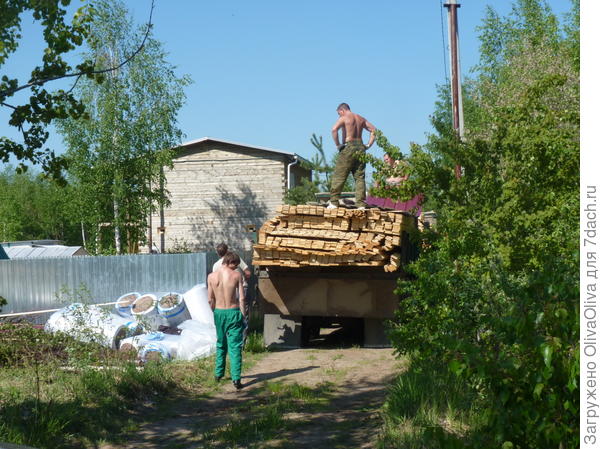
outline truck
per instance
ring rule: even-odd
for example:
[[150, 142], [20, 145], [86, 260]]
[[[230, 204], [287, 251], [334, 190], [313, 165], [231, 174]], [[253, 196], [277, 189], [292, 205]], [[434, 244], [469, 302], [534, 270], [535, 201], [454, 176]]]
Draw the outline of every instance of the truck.
[[264, 313], [264, 343], [270, 347], [291, 348], [304, 347], [319, 337], [323, 328], [345, 328], [351, 342], [367, 347], [382, 347], [390, 345], [384, 333], [384, 322], [394, 317], [399, 299], [395, 292], [399, 278], [407, 276], [401, 267], [418, 256], [418, 246], [410, 239], [419, 225], [417, 217], [407, 212], [382, 210], [378, 208], [363, 210], [341, 208], [330, 209], [320, 206], [305, 205], [291, 206], [284, 205], [277, 209], [277, 216], [265, 222], [259, 231], [254, 249], [253, 264], [258, 272], [258, 289], [261, 306]]

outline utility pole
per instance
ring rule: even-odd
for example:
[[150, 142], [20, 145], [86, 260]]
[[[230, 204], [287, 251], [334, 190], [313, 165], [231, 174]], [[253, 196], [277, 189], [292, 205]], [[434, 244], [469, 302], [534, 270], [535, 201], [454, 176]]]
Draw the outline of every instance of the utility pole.
[[[449, 0], [444, 5], [448, 10], [448, 30], [450, 47], [451, 73], [451, 88], [452, 100], [453, 122], [453, 128], [461, 141], [464, 136], [464, 126], [461, 89], [460, 72], [460, 59], [459, 46], [458, 27], [457, 10], [460, 5], [456, 0]], [[462, 170], [461, 166], [457, 164], [455, 167], [455, 175], [458, 180], [461, 176]]]

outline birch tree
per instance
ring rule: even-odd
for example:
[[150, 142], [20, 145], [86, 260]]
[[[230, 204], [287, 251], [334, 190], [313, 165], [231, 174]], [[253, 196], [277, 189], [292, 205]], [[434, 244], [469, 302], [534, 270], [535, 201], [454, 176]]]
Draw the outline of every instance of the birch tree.
[[[188, 77], [177, 77], [160, 43], [150, 33], [142, 50], [126, 65], [108, 72], [104, 83], [99, 84], [82, 80], [76, 88], [88, 115], [82, 120], [69, 119], [60, 123], [59, 128], [68, 147], [69, 176], [78, 186], [77, 204], [79, 218], [85, 225], [96, 252], [137, 252], [139, 242], [144, 242], [147, 229], [147, 218], [159, 205], [168, 203], [167, 194], [161, 187], [164, 183], [164, 166], [171, 166], [175, 147], [181, 142], [182, 134], [177, 125], [177, 115], [185, 100], [184, 87], [190, 82]], [[134, 28], [127, 10], [120, 1], [102, 0], [96, 4], [96, 14], [88, 37], [89, 53], [85, 58], [95, 60], [97, 69], [111, 67], [139, 44], [144, 30]]]

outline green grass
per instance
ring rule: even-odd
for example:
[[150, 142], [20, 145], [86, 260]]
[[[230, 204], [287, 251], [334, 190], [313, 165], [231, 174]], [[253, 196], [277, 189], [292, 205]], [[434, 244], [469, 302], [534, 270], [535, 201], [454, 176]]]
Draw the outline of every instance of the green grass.
[[249, 332], [244, 349], [245, 352], [254, 353], [260, 353], [268, 351], [265, 345], [263, 337], [262, 332], [251, 331], [253, 332]]
[[[29, 445], [38, 448], [98, 447], [100, 442], [119, 444], [146, 421], [158, 419], [176, 408], [181, 397], [194, 401], [201, 401], [223, 387], [215, 383], [213, 375], [214, 357], [190, 362], [150, 362], [139, 368], [134, 361], [123, 359], [121, 354], [90, 344], [82, 344], [63, 335], [50, 334], [26, 325], [21, 326], [1, 325], [0, 333], [0, 441]], [[243, 369], [248, 369], [260, 358], [261, 354], [245, 353]]]
[[263, 333], [264, 321], [264, 316], [256, 309], [251, 309], [248, 322], [248, 334], [244, 348], [244, 352], [249, 353], [262, 353], [268, 351], [264, 343]]
[[331, 377], [338, 381], [342, 380], [348, 373], [348, 369], [344, 368], [341, 368], [335, 363], [343, 358], [343, 354], [339, 353], [340, 354], [333, 355], [330, 359], [328, 366], [323, 367], [323, 372], [326, 376]]
[[261, 442], [269, 440], [273, 438], [282, 430], [286, 429], [287, 423], [283, 416], [280, 404], [273, 404], [268, 406], [263, 406], [253, 417], [245, 418], [240, 414], [236, 413], [233, 419], [223, 426], [206, 434], [206, 439], [214, 441], [223, 441], [228, 443], [241, 444], [245, 444]]
[[[119, 446], [147, 422], [156, 422], [181, 410], [183, 400], [191, 410], [227, 386], [213, 381], [214, 357], [191, 362], [149, 363], [142, 367], [94, 345], [82, 345], [63, 336], [55, 336], [30, 328], [20, 328], [12, 333], [0, 333], [0, 440], [40, 448], [72, 448], [99, 447], [100, 442]], [[388, 397], [382, 409], [382, 434], [378, 442], [380, 448], [420, 449], [486, 447], [476, 441], [477, 432], [484, 424], [474, 400], [475, 395], [463, 382], [434, 363], [421, 366], [412, 363], [390, 386]], [[266, 382], [251, 388], [248, 398], [235, 407], [211, 420], [200, 420], [190, 438], [201, 447], [211, 446], [260, 448], [267, 442], [285, 447], [294, 430], [307, 424], [311, 414], [329, 410], [335, 384], [326, 382], [313, 388], [281, 382]], [[247, 370], [264, 356], [261, 334], [254, 332], [243, 356], [243, 371]], [[324, 371], [335, 383], [346, 372], [336, 366], [342, 355], [335, 354]], [[340, 441], [332, 441], [332, 447], [343, 446], [348, 423], [339, 423]]]
[[136, 426], [128, 410], [136, 404], [166, 393], [172, 388], [172, 380], [164, 366], [156, 363], [150, 363], [140, 370], [131, 362], [124, 362], [122, 367], [102, 370], [87, 368], [69, 372], [63, 371], [60, 366], [47, 364], [40, 368], [27, 366], [3, 369], [0, 392], [0, 440], [42, 448], [93, 446], [94, 442], [103, 439], [115, 440], [114, 435]]
[[476, 403], [476, 396], [467, 384], [441, 366], [434, 363], [422, 366], [412, 365], [392, 383], [382, 412], [383, 422], [383, 433], [378, 442], [378, 448], [427, 449], [452, 449], [476, 447], [483, 447], [476, 440], [477, 432], [484, 424], [480, 410]]

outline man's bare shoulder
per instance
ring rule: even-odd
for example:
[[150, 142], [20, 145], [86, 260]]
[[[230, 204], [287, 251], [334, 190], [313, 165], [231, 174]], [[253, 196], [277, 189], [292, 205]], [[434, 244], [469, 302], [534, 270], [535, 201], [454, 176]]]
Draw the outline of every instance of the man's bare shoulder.
[[356, 116], [355, 120], [361, 123], [361, 124], [367, 122], [367, 119], [364, 117], [358, 114], [353, 114]]
[[218, 272], [213, 272], [209, 274], [208, 274], [207, 278], [207, 282], [213, 284], [217, 281], [218, 276]]

